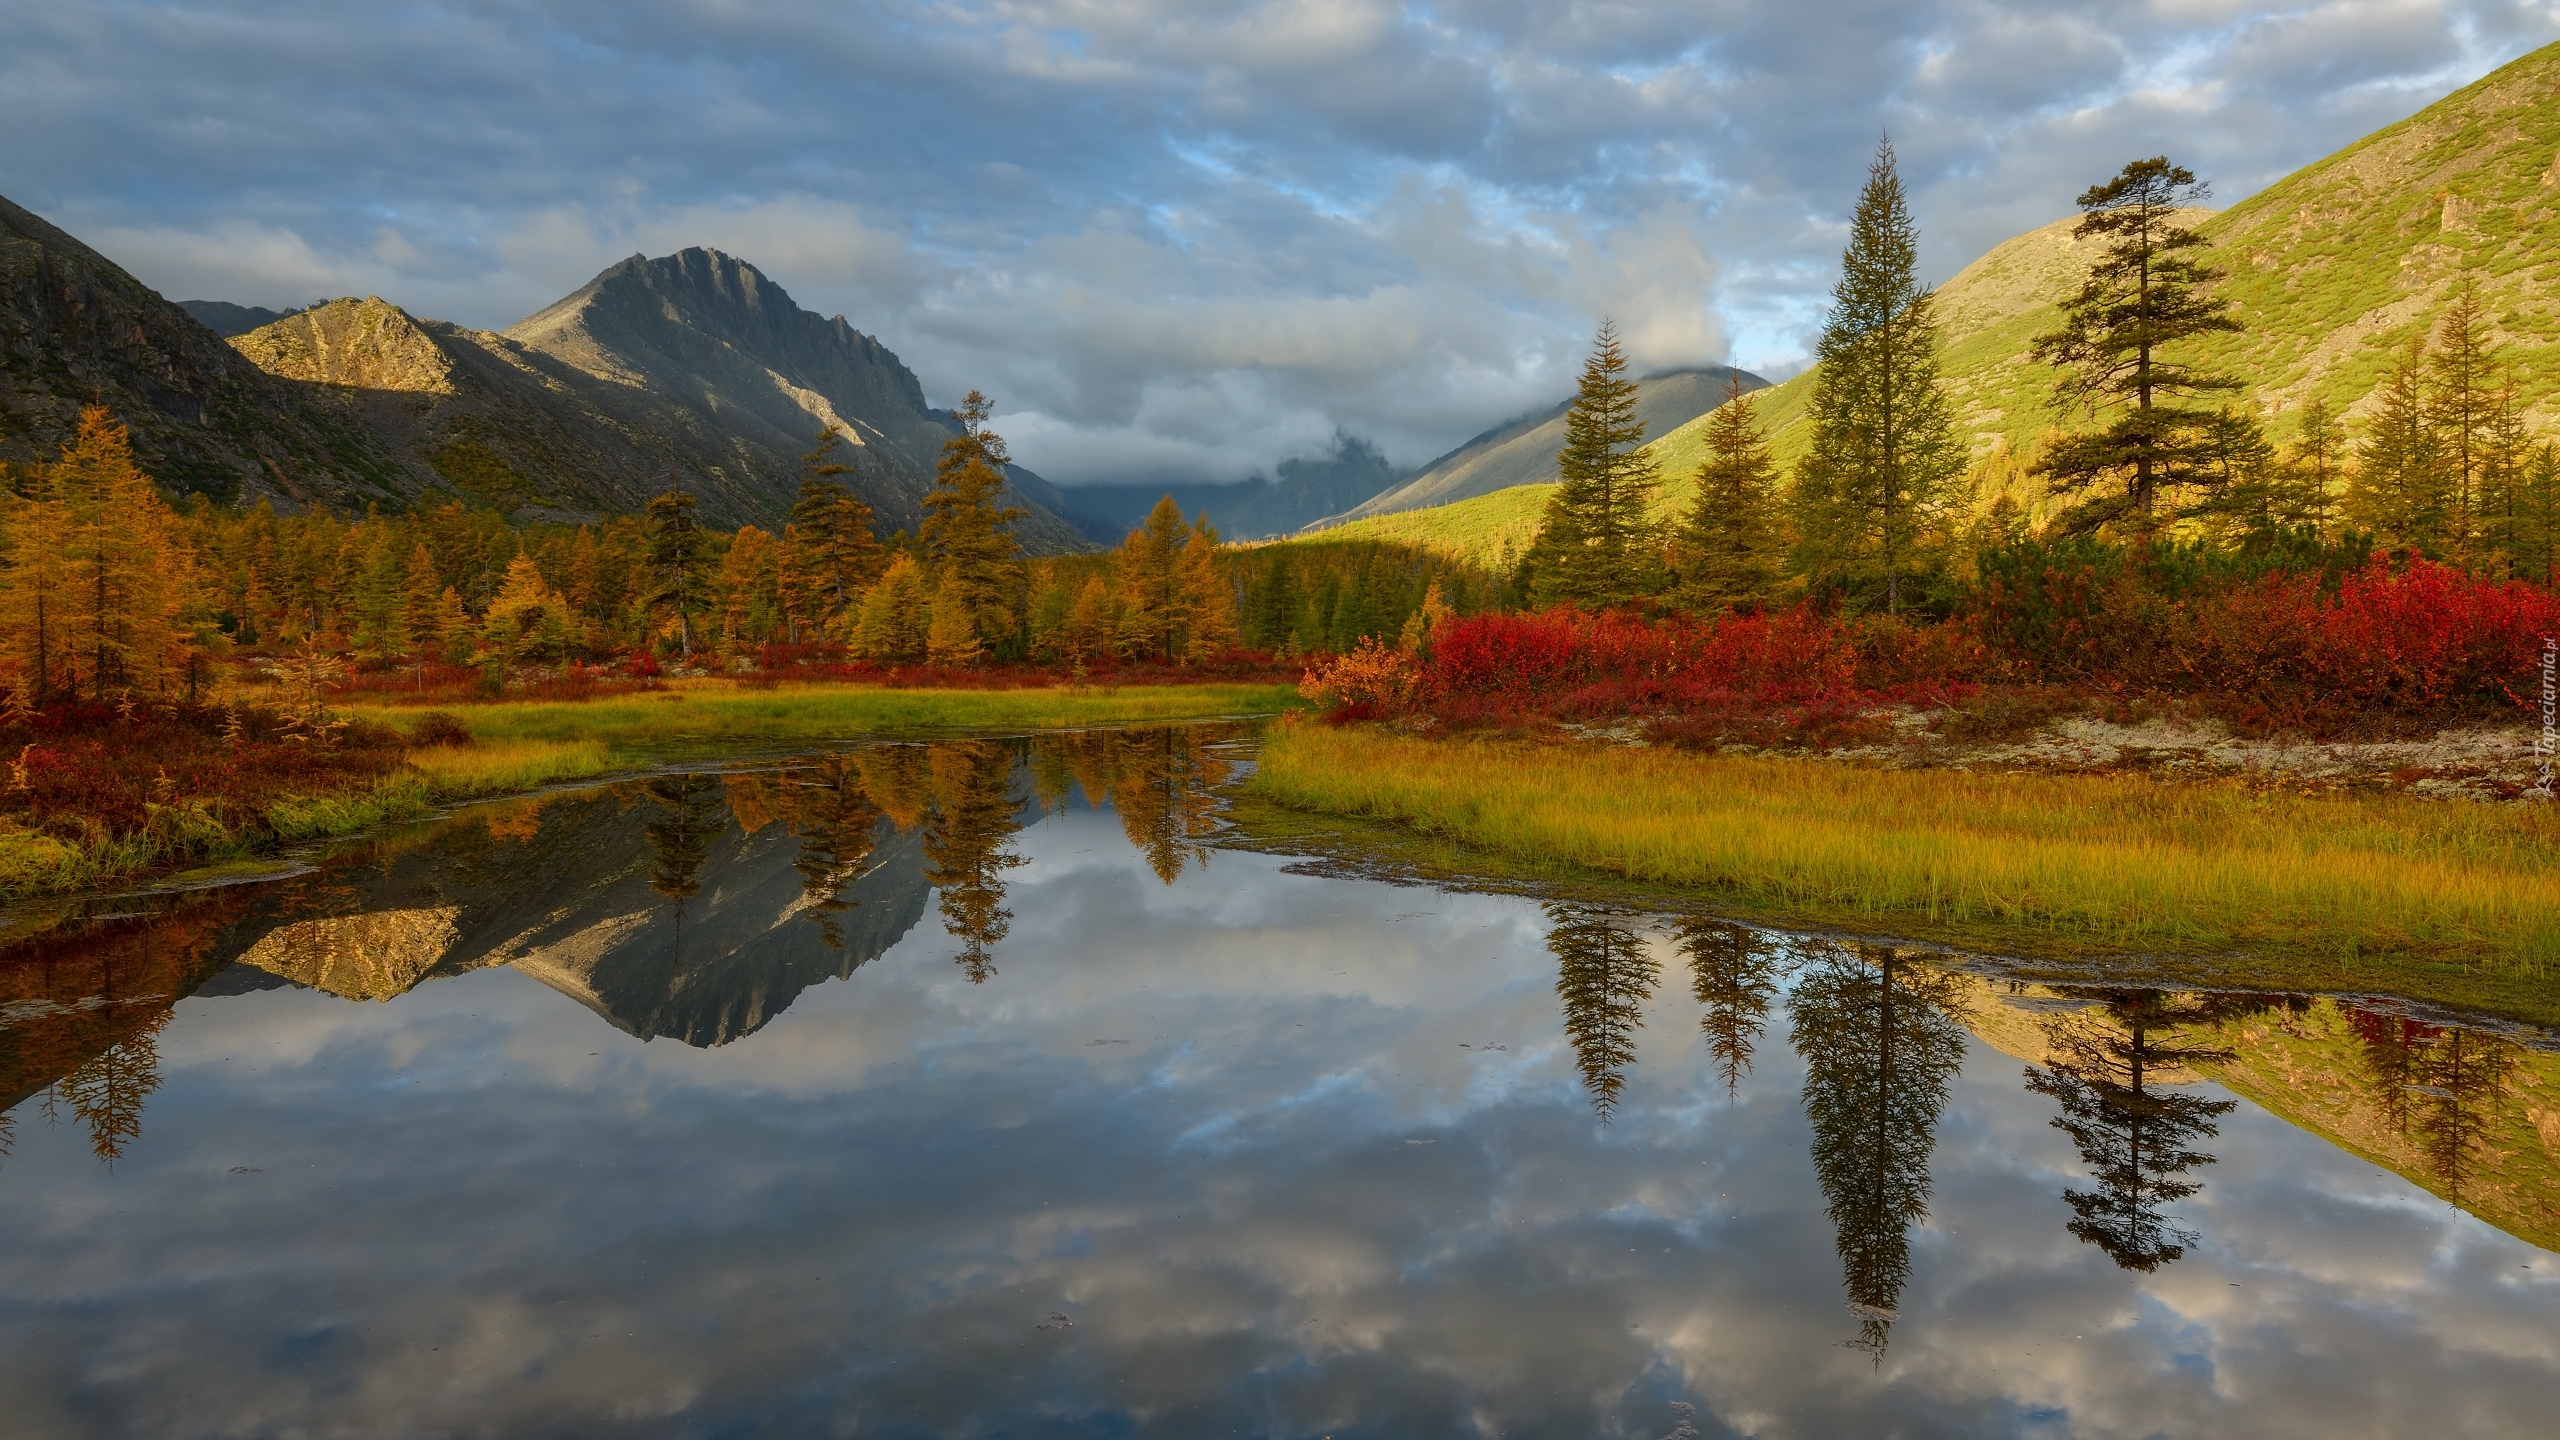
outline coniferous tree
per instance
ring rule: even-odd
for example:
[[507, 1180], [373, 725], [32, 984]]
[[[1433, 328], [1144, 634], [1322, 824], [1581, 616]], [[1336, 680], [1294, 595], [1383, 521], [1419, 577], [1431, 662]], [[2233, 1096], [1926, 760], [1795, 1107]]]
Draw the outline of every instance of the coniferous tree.
[[1916, 278], [1917, 235], [1890, 143], [1883, 142], [1862, 192], [1817, 352], [1819, 365], [1809, 405], [1813, 442], [1799, 477], [1799, 513], [1814, 532], [1807, 554], [1838, 569], [1838, 579], [1877, 582], [1889, 612], [1899, 609], [1933, 512], [1964, 463], [1940, 379], [1938, 330], [1933, 293]]
[[1153, 507], [1141, 526], [1131, 531], [1113, 558], [1123, 602], [1123, 634], [1136, 653], [1159, 659], [1175, 659], [1187, 619], [1181, 553], [1191, 534], [1177, 503], [1168, 494]]
[[926, 656], [928, 599], [921, 569], [909, 554], [895, 555], [878, 580], [864, 593], [853, 635], [853, 649], [867, 658], [893, 664], [915, 663]]
[[1708, 417], [1705, 436], [1708, 453], [1698, 469], [1696, 498], [1674, 541], [1680, 600], [1691, 608], [1710, 613], [1759, 608], [1771, 601], [1779, 578], [1782, 544], [1776, 521], [1776, 469], [1756, 414], [1756, 398], [1742, 388], [1739, 373], [1729, 375], [1725, 399]]
[[856, 903], [843, 899], [840, 892], [861, 874], [876, 845], [876, 831], [882, 812], [871, 800], [848, 756], [828, 755], [807, 768], [788, 773], [795, 797], [790, 807], [792, 824], [801, 844], [793, 866], [801, 881], [806, 917], [818, 928], [822, 943], [831, 951], [845, 948], [839, 916]]
[[820, 612], [812, 617], [822, 629], [845, 616], [884, 563], [883, 550], [873, 533], [873, 512], [835, 477], [852, 473], [854, 467], [835, 458], [842, 444], [842, 434], [831, 426], [820, 433], [811, 452], [801, 458], [802, 479], [789, 522], [793, 532], [792, 563], [803, 587], [815, 598]]
[[[54, 472], [51, 494], [61, 508], [59, 545], [65, 567], [63, 652], [65, 689], [76, 691], [80, 677], [87, 680], [92, 698], [102, 703], [119, 690], [166, 694], [184, 682], [193, 634], [185, 620], [196, 586], [193, 555], [176, 531], [177, 521], [132, 456], [127, 430], [103, 406], [89, 406]], [[326, 542], [333, 562], [339, 536], [330, 532]]]
[[1203, 514], [1187, 538], [1177, 560], [1184, 624], [1183, 657], [1194, 660], [1213, 658], [1233, 648], [1237, 641], [1236, 606], [1232, 585], [1219, 571], [1217, 560], [1218, 533]]
[[2525, 485], [2533, 447], [2522, 414], [2521, 396], [2513, 373], [2503, 374], [2485, 421], [2476, 521], [2479, 566], [2484, 573], [2511, 579], [2519, 574], [2518, 557], [2530, 544]]
[[2208, 187], [2164, 156], [2128, 163], [2113, 180], [2085, 191], [2077, 202], [2083, 213], [2074, 239], [2104, 238], [2106, 246], [2076, 295], [2064, 301], [2064, 324], [2035, 341], [2031, 354], [2065, 372], [2054, 393], [2062, 411], [2116, 412], [2102, 430], [2070, 437], [2048, 453], [2042, 466], [2055, 495], [2078, 501], [2058, 522], [2066, 532], [2085, 533], [2108, 523], [2144, 531], [2156, 524], [2155, 509], [2163, 489], [2181, 485], [2213, 486], [2218, 475], [2197, 465], [2197, 450], [2213, 414], [2190, 402], [2203, 395], [2237, 388], [2238, 382], [2174, 359], [2165, 350], [2192, 337], [2241, 329], [2210, 289], [2222, 276], [2195, 253], [2210, 243], [2177, 220], [2177, 212], [2209, 197]]
[[1011, 913], [1002, 906], [1005, 893], [1002, 871], [1026, 862], [1006, 847], [1022, 826], [1010, 786], [1015, 757], [1010, 749], [995, 742], [971, 741], [929, 747], [928, 762], [932, 779], [932, 805], [921, 836], [926, 878], [935, 888], [946, 931], [962, 943], [955, 961], [973, 984], [994, 976], [990, 950], [1008, 934]]
[[973, 389], [955, 413], [963, 432], [945, 443], [938, 461], [935, 485], [923, 502], [926, 514], [918, 535], [933, 568], [937, 592], [946, 586], [967, 611], [976, 635], [986, 644], [1002, 646], [1019, 631], [1011, 600], [1020, 583], [1020, 545], [1008, 527], [1026, 512], [1001, 505], [1008, 456], [1002, 438], [985, 426], [993, 408], [984, 395]]
[[1907, 1228], [1927, 1215], [1935, 1128], [1964, 1051], [1964, 1030], [1951, 1015], [1959, 990], [1950, 974], [1914, 965], [1887, 947], [1861, 951], [1825, 942], [1815, 952], [1810, 972], [1789, 995], [1790, 1042], [1806, 1066], [1804, 1102], [1813, 1133], [1812, 1156], [1843, 1266], [1850, 1311], [1861, 1321], [1854, 1345], [1881, 1359], [1910, 1268]]
[[705, 607], [704, 559], [707, 541], [693, 515], [697, 502], [695, 496], [674, 487], [650, 500], [647, 511], [651, 567], [654, 581], [650, 604], [671, 611], [676, 622], [683, 656], [689, 664], [695, 648], [692, 618]]
[[2448, 534], [2452, 506], [2443, 454], [2426, 402], [2427, 336], [2421, 329], [2376, 392], [2377, 404], [2360, 449], [2357, 470], [2347, 496], [2349, 518], [2375, 534], [2385, 545], [2441, 556]]
[[1605, 1125], [1612, 1117], [1624, 1084], [1624, 1069], [1635, 1060], [1634, 1033], [1642, 1025], [1641, 1008], [1659, 981], [1659, 967], [1623, 912], [1597, 906], [1554, 902], [1543, 906], [1551, 923], [1548, 945], [1560, 964], [1557, 991], [1563, 1007], [1564, 1023], [1596, 1115]]
[[1777, 991], [1778, 968], [1770, 941], [1758, 931], [1726, 921], [1698, 918], [1680, 925], [1678, 946], [1691, 963], [1694, 995], [1703, 1008], [1700, 1024], [1720, 1079], [1727, 1083], [1729, 1098], [1738, 1091], [1739, 1080], [1749, 1072], [1756, 1045], [1765, 1026], [1767, 1010]]
[[2475, 565], [2485, 467], [2489, 463], [2497, 393], [2490, 380], [2495, 350], [2488, 333], [2489, 317], [2470, 282], [2464, 282], [2439, 324], [2431, 359], [2426, 414], [2434, 433], [2446, 498], [2444, 547], [2456, 564]]
[[2280, 503], [2287, 524], [2305, 526], [2325, 535], [2334, 521], [2346, 447], [2345, 439], [2324, 398], [2315, 396], [2303, 405], [2296, 435], [2283, 464], [2285, 487]]
[[1644, 424], [1635, 411], [1639, 384], [1627, 375], [1628, 363], [1612, 323], [1604, 320], [1566, 416], [1566, 440], [1558, 455], [1559, 486], [1546, 503], [1530, 555], [1541, 600], [1597, 608], [1614, 607], [1657, 588], [1655, 546], [1647, 506], [1659, 481], [1655, 463], [1644, 447]]
[[2516, 502], [2519, 515], [2513, 552], [2517, 575], [2546, 586], [2560, 585], [2560, 444], [2547, 442], [2530, 450], [2519, 464]]
[[8, 509], [9, 568], [5, 590], [0, 590], [0, 607], [5, 607], [5, 650], [15, 702], [25, 709], [38, 709], [76, 693], [76, 669], [68, 656], [71, 568], [65, 551], [67, 516], [56, 495], [53, 467], [38, 467], [26, 496], [13, 498]]

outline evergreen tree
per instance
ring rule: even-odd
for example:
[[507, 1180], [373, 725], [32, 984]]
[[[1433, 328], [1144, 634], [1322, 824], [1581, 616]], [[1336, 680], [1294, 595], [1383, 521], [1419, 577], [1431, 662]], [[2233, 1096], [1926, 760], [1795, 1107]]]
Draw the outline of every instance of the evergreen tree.
[[679, 489], [671, 488], [648, 502], [649, 549], [654, 585], [650, 599], [653, 608], [663, 607], [674, 615], [684, 659], [690, 663], [695, 647], [692, 618], [706, 606], [706, 587], [703, 574], [707, 541], [693, 515], [697, 498]]
[[886, 560], [874, 534], [872, 511], [835, 477], [853, 473], [854, 467], [834, 458], [842, 444], [842, 434], [832, 427], [821, 431], [811, 452], [801, 457], [802, 478], [790, 520], [793, 536], [791, 563], [805, 588], [817, 599], [822, 613], [812, 616], [822, 628], [846, 615]]
[[2546, 586], [2560, 585], [2560, 444], [2547, 442], [2531, 450], [2519, 465], [2516, 502], [2519, 515], [2512, 554], [2517, 575]]
[[2494, 348], [2488, 335], [2489, 317], [2470, 282], [2464, 282], [2439, 324], [2431, 360], [2426, 413], [2434, 432], [2446, 495], [2444, 547], [2456, 564], [2476, 565], [2474, 550], [2481, 529], [2480, 503], [2491, 447], [2497, 393], [2490, 383]]
[[1845, 945], [1825, 943], [1788, 999], [1792, 1045], [1806, 1066], [1804, 1103], [1811, 1125], [1813, 1163], [1836, 1233], [1850, 1309], [1862, 1322], [1854, 1347], [1869, 1350], [1880, 1363], [1910, 1266], [1907, 1228], [1926, 1216], [1935, 1128], [1965, 1048], [1965, 1030], [1950, 1016], [1959, 992], [1953, 975], [1912, 964], [1884, 946], [1862, 953]]
[[1777, 991], [1778, 968], [1767, 937], [1750, 928], [1720, 920], [1693, 918], [1680, 924], [1678, 946], [1691, 963], [1694, 996], [1703, 1008], [1700, 1023], [1719, 1077], [1727, 1084], [1729, 1098], [1738, 1091], [1739, 1080], [1749, 1072], [1756, 1044], [1764, 1028], [1768, 1008]]
[[2102, 431], [2072, 436], [2049, 452], [2042, 465], [2055, 495], [2079, 500], [2058, 522], [2067, 533], [2083, 533], [2111, 523], [2138, 530], [2151, 529], [2162, 489], [2177, 485], [2213, 486], [2219, 477], [2197, 465], [2197, 448], [2213, 414], [2183, 400], [2237, 388], [2238, 382], [2169, 358], [2163, 350], [2191, 337], [2241, 329], [2209, 288], [2222, 276], [2195, 253], [2209, 242], [2177, 221], [2177, 212], [2209, 197], [2209, 190], [2190, 171], [2158, 157], [2128, 163], [2113, 180], [2083, 192], [2074, 239], [2103, 238], [2106, 246], [2076, 295], [2063, 302], [2064, 324], [2035, 341], [2031, 354], [2064, 370], [2055, 398], [2063, 411], [2118, 412]]
[[1560, 484], [1547, 502], [1530, 553], [1542, 601], [1606, 609], [1656, 589], [1654, 545], [1646, 508], [1659, 480], [1654, 461], [1644, 448], [1644, 426], [1635, 409], [1639, 384], [1627, 375], [1628, 363], [1612, 323], [1603, 320], [1566, 419], [1566, 440], [1558, 455]]
[[945, 443], [937, 463], [936, 483], [923, 502], [926, 514], [918, 534], [934, 570], [937, 590], [945, 586], [968, 611], [976, 634], [985, 642], [1001, 646], [1019, 631], [1011, 599], [1020, 585], [1019, 544], [1008, 527], [1026, 512], [1000, 504], [1008, 455], [1001, 437], [985, 427], [992, 405], [980, 392], [972, 390], [955, 413], [963, 432]]
[[1624, 1084], [1624, 1069], [1635, 1060], [1634, 1031], [1642, 1026], [1642, 1007], [1659, 981], [1659, 967], [1623, 912], [1598, 906], [1553, 902], [1543, 906], [1551, 923], [1548, 945], [1560, 964], [1557, 991], [1563, 1007], [1564, 1023], [1596, 1115], [1605, 1124], [1611, 1119]]
[[1917, 234], [1889, 141], [1880, 145], [1852, 220], [1851, 237], [1817, 350], [1819, 366], [1809, 404], [1813, 443], [1798, 484], [1806, 489], [1799, 512], [1820, 532], [1813, 549], [1843, 568], [1843, 580], [1880, 582], [1887, 611], [1899, 610], [1930, 518], [1963, 463], [1939, 374], [1939, 340], [1933, 293], [1916, 279]]
[[2334, 519], [2347, 444], [2324, 398], [2315, 396], [2304, 404], [2297, 431], [2283, 466], [2285, 488], [2280, 500], [2280, 512], [2288, 525], [2305, 526], [2325, 535]]
[[2518, 557], [2531, 543], [2525, 499], [2526, 478], [2533, 448], [2523, 419], [2521, 397], [2511, 371], [2503, 375], [2486, 418], [2479, 478], [2479, 497], [2475, 517], [2478, 540], [2477, 562], [2483, 573], [2510, 579], [2519, 574]]
[[1756, 398], [1743, 390], [1738, 373], [1729, 375], [1725, 400], [1709, 415], [1705, 435], [1708, 453], [1697, 471], [1697, 496], [1674, 542], [1680, 601], [1693, 609], [1709, 613], [1758, 608], [1770, 602], [1778, 580], [1782, 548], [1776, 522], [1776, 470], [1756, 414]]
[[2427, 336], [2421, 329], [2376, 392], [2378, 401], [2359, 452], [2358, 467], [2347, 496], [2350, 519], [2372, 532], [2386, 545], [2436, 556], [2443, 554], [2452, 507], [2445, 463], [2426, 400]]

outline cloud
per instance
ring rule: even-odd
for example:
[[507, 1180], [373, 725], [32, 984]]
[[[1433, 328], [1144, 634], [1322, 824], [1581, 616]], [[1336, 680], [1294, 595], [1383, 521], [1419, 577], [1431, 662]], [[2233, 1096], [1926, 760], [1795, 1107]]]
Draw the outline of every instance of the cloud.
[[0, 17], [0, 191], [66, 225], [170, 295], [283, 306], [331, 293], [379, 293], [425, 314], [497, 328], [543, 306], [622, 255], [710, 243], [755, 261], [802, 302], [882, 335], [943, 402], [974, 385], [994, 394], [1025, 461], [1061, 480], [1239, 476], [1351, 429], [1408, 463], [1565, 392], [1598, 317], [1616, 315], [1643, 364], [1731, 360], [1775, 372], [1799, 363], [1821, 314], [1848, 209], [1879, 131], [1893, 132], [1924, 232], [1923, 268], [1941, 280], [1999, 240], [2067, 212], [2071, 196], [2133, 155], [2171, 152], [2236, 199], [2560, 33], [2548, 0], [2156, 0], [1585, 3], [1473, 0], [1421, 8], [1364, 0], [886, 0], [850, 7], [813, 0], [561, 0], [496, 8], [450, 0], [357, 12], [320, 0], [166, 0], [14, 7]]

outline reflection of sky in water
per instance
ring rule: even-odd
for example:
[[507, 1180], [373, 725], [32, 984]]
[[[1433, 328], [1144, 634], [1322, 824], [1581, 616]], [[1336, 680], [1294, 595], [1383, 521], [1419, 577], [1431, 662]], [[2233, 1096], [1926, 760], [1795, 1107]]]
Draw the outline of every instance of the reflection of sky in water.
[[2539, 1432], [2560, 1389], [2560, 1263], [2250, 1105], [2223, 1118], [2202, 1194], [2175, 1207], [2203, 1241], [2154, 1275], [2128, 1274], [2065, 1232], [2061, 1192], [2083, 1169], [2017, 1061], [1972, 1040], [1937, 1133], [1930, 1209], [1881, 1361], [1856, 1350], [1781, 1006], [1735, 1099], [1713, 1077], [1684, 972], [1667, 954], [1613, 1125], [1596, 1125], [1561, 1030], [1546, 919], [1531, 902], [1284, 874], [1275, 860], [1225, 852], [1162, 886], [1108, 815], [1076, 808], [1023, 831], [993, 980], [968, 984], [931, 918], [849, 979], [818, 984], [746, 1039], [715, 1048], [639, 1042], [515, 970], [483, 969], [371, 1005], [295, 989], [186, 1000], [166, 1033], [142, 1137], [112, 1169], [25, 1103], [0, 1192], [0, 1395], [11, 1435], [1663, 1434], [1687, 1401], [1707, 1435], [2512, 1435]]

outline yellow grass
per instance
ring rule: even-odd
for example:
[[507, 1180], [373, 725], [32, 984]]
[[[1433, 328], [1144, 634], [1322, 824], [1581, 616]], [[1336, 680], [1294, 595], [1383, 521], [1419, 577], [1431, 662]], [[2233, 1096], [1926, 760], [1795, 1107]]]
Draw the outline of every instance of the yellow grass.
[[1653, 885], [1713, 887], [1761, 901], [1838, 913], [2021, 927], [2128, 948], [2196, 953], [2269, 945], [2341, 955], [2409, 953], [2491, 965], [2509, 975], [2546, 976], [2560, 949], [2560, 828], [2546, 809], [2377, 795], [2263, 796], [2229, 785], [2162, 782], [2142, 777], [1878, 770], [1810, 759], [1703, 757], [1659, 750], [1415, 738], [1376, 730], [1283, 725], [1270, 734], [1253, 788], [1287, 808], [1379, 818], [1530, 864], [1582, 867]]

